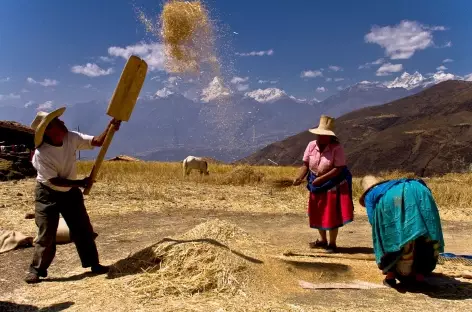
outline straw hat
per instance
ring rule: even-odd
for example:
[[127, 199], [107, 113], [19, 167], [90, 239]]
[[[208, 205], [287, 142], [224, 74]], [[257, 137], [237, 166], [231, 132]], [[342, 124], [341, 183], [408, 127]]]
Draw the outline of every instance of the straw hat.
[[371, 175], [366, 175], [368, 176], [364, 176], [361, 181], [361, 185], [364, 191], [364, 192], [360, 197], [359, 201], [362, 206], [366, 206], [365, 205], [364, 199], [368, 191], [372, 189], [375, 186], [381, 183], [383, 181], [381, 181], [377, 178], [376, 177]]
[[320, 118], [320, 122], [318, 127], [317, 128], [309, 129], [309, 132], [319, 135], [336, 136], [334, 132], [334, 123], [335, 119], [331, 117], [324, 115], [323, 114]]
[[41, 111], [37, 113], [35, 118], [31, 124], [31, 128], [36, 131], [35, 132], [34, 142], [35, 144], [35, 148], [38, 148], [41, 144], [43, 140], [44, 133], [48, 125], [53, 119], [58, 117], [62, 115], [64, 112], [66, 108], [62, 107], [49, 113]]

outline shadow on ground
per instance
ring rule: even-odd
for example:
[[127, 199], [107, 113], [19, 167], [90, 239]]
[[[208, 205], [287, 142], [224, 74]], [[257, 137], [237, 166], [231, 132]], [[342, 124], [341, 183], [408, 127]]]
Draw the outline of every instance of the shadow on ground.
[[169, 238], [165, 238], [160, 241], [133, 254], [119, 261], [112, 265], [107, 278], [111, 279], [119, 277], [141, 273], [152, 270], [158, 267], [162, 260], [161, 258], [157, 257], [154, 252], [155, 248], [159, 245], [166, 242], [171, 242], [171, 244], [167, 245], [163, 251], [164, 252], [179, 244], [194, 243], [207, 243], [222, 248], [226, 249], [233, 254], [253, 263], [260, 264], [264, 263], [261, 260], [245, 255], [240, 252], [231, 249], [226, 245], [213, 239], [178, 240]]
[[27, 312], [31, 311], [38, 312], [58, 312], [67, 309], [73, 305], [74, 305], [74, 302], [66, 302], [55, 304], [52, 305], [44, 308], [39, 308], [35, 306], [26, 304], [19, 304], [12, 302], [8, 302], [0, 301], [0, 311], [5, 312], [15, 311], [16, 312]]
[[97, 276], [97, 274], [90, 272], [85, 272], [83, 273], [66, 277], [48, 278], [47, 278], [41, 281], [45, 282], [72, 282], [77, 281], [90, 277]]
[[463, 282], [443, 274], [434, 274], [426, 278], [426, 282], [425, 285], [419, 286], [412, 284], [409, 285], [400, 283], [395, 289], [401, 293], [420, 293], [436, 299], [451, 300], [461, 300], [472, 299], [472, 283]]

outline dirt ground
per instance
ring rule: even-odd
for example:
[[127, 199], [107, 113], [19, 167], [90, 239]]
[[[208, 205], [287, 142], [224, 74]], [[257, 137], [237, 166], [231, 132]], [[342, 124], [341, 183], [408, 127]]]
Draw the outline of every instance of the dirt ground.
[[[37, 285], [26, 285], [23, 280], [34, 250], [30, 248], [0, 254], [0, 311], [193, 311], [390, 311], [404, 309], [412, 311], [469, 310], [472, 305], [472, 284], [464, 280], [445, 276], [436, 278], [436, 288], [425, 291], [401, 293], [390, 289], [355, 290], [304, 290], [298, 284], [301, 280], [313, 283], [361, 280], [380, 284], [383, 277], [373, 261], [320, 258], [278, 259], [285, 251], [310, 252], [306, 245], [316, 238], [316, 232], [308, 227], [305, 212], [306, 195], [304, 190], [290, 196], [283, 190], [274, 190], [264, 187], [203, 185], [191, 182], [181, 182], [170, 186], [162, 184], [160, 193], [146, 194], [145, 189], [135, 185], [115, 185], [112, 192], [106, 184], [98, 183], [86, 203], [95, 230], [98, 234], [97, 243], [102, 263], [110, 265], [167, 237], [178, 235], [207, 220], [215, 218], [223, 219], [240, 227], [257, 240], [265, 242], [258, 256], [260, 261], [253, 273], [257, 282], [245, 293], [229, 299], [216, 296], [205, 298], [206, 294], [197, 295], [193, 298], [174, 298], [171, 305], [167, 299], [148, 300], [133, 295], [126, 289], [130, 276], [111, 279], [104, 276], [93, 276], [82, 269], [73, 244], [59, 246], [47, 280]], [[0, 183], [0, 227], [34, 235], [35, 230], [34, 220], [24, 220], [25, 213], [33, 211], [33, 180]], [[356, 207], [356, 220], [341, 229], [338, 243], [343, 254], [372, 254], [371, 229], [362, 207]], [[455, 218], [449, 218], [450, 213], [442, 213], [447, 253], [470, 253], [469, 239], [472, 222], [469, 208], [454, 212]], [[451, 271], [451, 267], [438, 266], [437, 271]]]

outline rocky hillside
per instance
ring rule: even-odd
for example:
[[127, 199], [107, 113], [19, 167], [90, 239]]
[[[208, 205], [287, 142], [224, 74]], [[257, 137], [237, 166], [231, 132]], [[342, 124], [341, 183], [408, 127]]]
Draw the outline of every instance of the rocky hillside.
[[[356, 174], [376, 173], [389, 170], [403, 170], [423, 176], [453, 172], [468, 171], [472, 162], [472, 83], [461, 81], [446, 81], [414, 95], [382, 105], [358, 110], [338, 118], [336, 132], [345, 147], [350, 168]], [[246, 163], [271, 165], [269, 159], [281, 165], [299, 165], [306, 144], [315, 137], [307, 131], [267, 146], [258, 152], [241, 161]]]

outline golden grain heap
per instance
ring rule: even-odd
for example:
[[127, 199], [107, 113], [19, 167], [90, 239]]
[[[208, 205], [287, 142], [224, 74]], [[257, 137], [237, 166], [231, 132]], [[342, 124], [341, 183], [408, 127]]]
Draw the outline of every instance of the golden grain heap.
[[165, 47], [167, 71], [175, 73], [198, 73], [201, 69], [202, 63], [209, 63], [214, 69], [219, 70], [219, 63], [213, 50], [214, 42], [211, 23], [206, 9], [200, 1], [183, 1], [173, 0], [166, 3], [163, 8], [160, 18], [162, 40]]
[[213, 219], [197, 226], [191, 230], [176, 238], [165, 239], [121, 261], [114, 266], [112, 274], [125, 275], [143, 272], [130, 282], [132, 289], [138, 293], [153, 298], [171, 295], [191, 295], [204, 292], [210, 292], [234, 294], [245, 280], [245, 272], [249, 263], [241, 253], [232, 248], [249, 248], [256, 243], [240, 228], [223, 220]]

